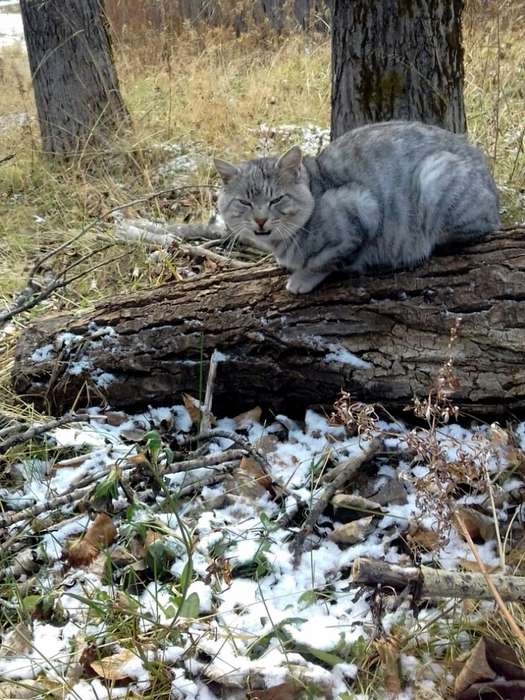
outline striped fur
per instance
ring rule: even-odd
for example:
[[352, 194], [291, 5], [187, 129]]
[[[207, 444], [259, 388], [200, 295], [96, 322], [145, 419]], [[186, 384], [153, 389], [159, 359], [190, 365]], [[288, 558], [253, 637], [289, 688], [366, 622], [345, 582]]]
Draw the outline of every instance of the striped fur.
[[273, 253], [278, 263], [292, 272], [287, 287], [293, 293], [308, 293], [333, 271], [361, 272], [371, 267], [384, 266], [395, 269], [414, 265], [428, 258], [437, 245], [477, 238], [498, 228], [499, 222], [497, 189], [482, 154], [463, 137], [441, 129], [415, 122], [389, 122], [360, 127], [333, 141], [317, 158], [303, 157], [297, 145], [281, 157], [260, 158], [234, 166], [224, 161], [215, 161], [224, 184], [219, 197], [219, 210], [234, 235], [254, 240]]

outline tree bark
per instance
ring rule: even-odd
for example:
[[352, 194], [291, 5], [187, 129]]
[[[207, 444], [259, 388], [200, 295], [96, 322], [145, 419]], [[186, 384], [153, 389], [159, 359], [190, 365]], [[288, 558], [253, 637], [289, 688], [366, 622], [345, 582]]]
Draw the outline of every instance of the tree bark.
[[[55, 413], [106, 398], [114, 407], [130, 408], [179, 402], [183, 391], [198, 397], [208, 370], [208, 360], [215, 348], [226, 355], [217, 372], [213, 406], [229, 413], [258, 405], [297, 414], [308, 404], [331, 404], [343, 387], [362, 401], [380, 402], [392, 410], [402, 409], [416, 395], [425, 396], [443, 364], [451, 357], [459, 384], [454, 400], [472, 412], [494, 414], [525, 407], [525, 228], [494, 234], [474, 245], [433, 257], [429, 262], [412, 271], [375, 273], [352, 280], [329, 281], [309, 295], [294, 296], [285, 291], [285, 273], [274, 268], [234, 271], [110, 299], [77, 316], [65, 314], [36, 321], [20, 335], [13, 374], [14, 387], [21, 396]], [[451, 329], [458, 324], [458, 339], [449, 347]]]
[[417, 120], [459, 132], [466, 130], [463, 90], [464, 75], [461, 18], [464, 0], [435, 0], [429, 3], [425, 0], [334, 0], [332, 31], [332, 138], [336, 138], [346, 131], [367, 123], [396, 119]]
[[107, 147], [107, 138], [130, 120], [120, 94], [117, 75], [113, 63], [111, 43], [104, 12], [103, 0], [21, 0], [21, 10], [44, 152], [61, 156], [73, 155], [89, 147], [90, 151]]

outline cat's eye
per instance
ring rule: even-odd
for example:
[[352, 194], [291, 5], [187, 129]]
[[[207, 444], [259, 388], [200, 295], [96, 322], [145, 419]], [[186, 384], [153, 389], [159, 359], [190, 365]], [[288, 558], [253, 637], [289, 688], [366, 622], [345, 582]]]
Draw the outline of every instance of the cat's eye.
[[244, 206], [249, 207], [251, 207], [252, 206], [250, 201], [245, 200], [241, 199], [238, 199], [239, 203]]
[[270, 205], [274, 205], [279, 203], [280, 202], [284, 199], [285, 195], [282, 195], [275, 198], [270, 201]]

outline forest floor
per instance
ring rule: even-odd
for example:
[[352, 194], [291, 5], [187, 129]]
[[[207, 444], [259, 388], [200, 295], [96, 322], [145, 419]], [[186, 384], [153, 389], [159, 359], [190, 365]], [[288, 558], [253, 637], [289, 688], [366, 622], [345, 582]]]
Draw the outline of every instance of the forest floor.
[[[404, 565], [421, 562], [453, 571], [479, 571], [478, 554], [489, 572], [522, 573], [525, 545], [521, 538], [525, 466], [525, 425], [512, 420], [501, 428], [461, 418], [461, 424], [446, 422], [447, 401], [434, 398], [415, 429], [412, 411], [401, 421], [356, 404], [324, 416], [308, 410], [302, 422], [265, 414], [255, 407], [245, 416], [218, 418], [213, 427], [237, 436], [197, 440], [202, 415], [195, 400], [131, 416], [96, 409], [81, 423], [61, 426], [4, 449], [0, 461], [0, 697], [93, 698], [306, 698], [381, 699], [390, 696], [426, 700], [479, 696], [479, 684], [498, 677], [501, 697], [521, 697], [525, 649], [494, 601], [421, 601], [414, 589], [399, 596], [357, 588], [351, 581], [352, 562], [364, 556]], [[277, 38], [269, 31], [250, 32], [235, 40], [223, 30], [188, 30], [183, 37], [122, 37], [115, 51], [123, 95], [133, 118], [133, 132], [123, 132], [104, 154], [89, 152], [66, 167], [42, 159], [24, 47], [16, 44], [1, 48], [0, 159], [14, 155], [0, 166], [0, 298], [7, 304], [21, 287], [33, 262], [94, 222], [96, 226], [53, 259], [41, 280], [51, 277], [57, 266], [78, 262], [84, 276], [5, 328], [0, 338], [0, 447], [23, 425], [46, 420], [10, 394], [9, 381], [17, 332], [39, 314], [90, 306], [99, 298], [210, 271], [209, 263], [179, 250], [162, 257], [139, 245], [123, 247], [107, 211], [155, 191], [189, 186], [126, 208], [122, 215], [160, 221], [206, 221], [213, 211], [216, 179], [211, 166], [212, 155], [233, 159], [278, 151], [298, 142], [313, 154], [327, 141], [330, 103], [329, 38], [309, 33]], [[465, 21], [466, 99], [470, 138], [488, 154], [501, 194], [505, 221], [525, 222], [524, 92], [525, 18], [502, 1], [500, 16], [483, 19], [469, 12]], [[375, 439], [381, 444], [356, 473], [346, 491], [369, 501], [329, 502], [298, 559], [293, 546], [307, 511], [324, 494], [330, 474], [368, 449]], [[516, 673], [498, 667], [490, 641], [480, 650], [479, 639], [503, 643]], [[108, 511], [78, 548], [69, 541], [89, 530], [89, 515]], [[507, 608], [523, 630], [525, 607], [510, 603]], [[471, 546], [450, 512], [460, 513], [475, 544]], [[477, 653], [463, 671], [474, 647]]]

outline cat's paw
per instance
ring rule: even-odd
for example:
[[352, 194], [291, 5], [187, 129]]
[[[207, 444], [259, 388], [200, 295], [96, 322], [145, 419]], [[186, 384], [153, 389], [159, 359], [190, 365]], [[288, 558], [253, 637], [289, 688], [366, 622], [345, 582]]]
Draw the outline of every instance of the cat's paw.
[[326, 273], [314, 273], [303, 270], [297, 270], [289, 276], [286, 286], [286, 290], [294, 294], [304, 294], [311, 291], [326, 277]]

